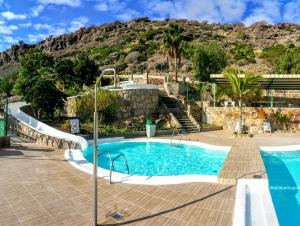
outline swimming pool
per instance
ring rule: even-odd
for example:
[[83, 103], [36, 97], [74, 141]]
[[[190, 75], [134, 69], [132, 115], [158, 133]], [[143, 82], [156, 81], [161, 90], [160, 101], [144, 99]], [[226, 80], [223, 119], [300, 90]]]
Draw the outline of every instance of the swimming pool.
[[268, 177], [269, 183], [269, 188], [279, 223], [282, 226], [300, 226], [300, 216], [300, 147], [298, 150], [290, 151], [262, 151], [261, 154], [264, 162]]
[[[146, 139], [139, 139], [112, 141], [106, 141], [100, 144], [98, 152], [98, 175], [109, 180], [110, 159], [108, 154], [99, 154], [108, 151], [113, 158], [122, 153], [125, 155], [128, 162], [129, 174], [127, 170], [124, 158], [119, 158], [114, 162], [114, 166], [112, 180], [126, 183], [159, 185], [160, 184], [173, 184], [191, 182], [217, 182], [217, 176], [219, 173], [230, 149], [228, 146], [215, 146], [193, 141], [178, 141], [174, 140], [172, 144], [170, 139], [154, 139], [156, 138]], [[75, 167], [91, 174], [93, 164], [93, 147], [92, 145], [83, 151], [73, 150], [67, 150], [64, 157]]]
[[[108, 151], [114, 158], [121, 153], [125, 155], [128, 161], [129, 170], [131, 175], [150, 176], [163, 176], [186, 175], [204, 174], [205, 175], [217, 175], [219, 172], [227, 155], [227, 151], [209, 149], [189, 144], [176, 144], [172, 145], [169, 143], [137, 141], [139, 142], [125, 141], [121, 142], [107, 143], [100, 145], [99, 152]], [[118, 158], [114, 164], [114, 172], [127, 173], [126, 165], [123, 158]], [[105, 169], [109, 170], [110, 162], [109, 156], [104, 154], [99, 156], [98, 161], [98, 166]], [[89, 162], [93, 162], [93, 146], [90, 146], [89, 148], [83, 151], [83, 155]]]

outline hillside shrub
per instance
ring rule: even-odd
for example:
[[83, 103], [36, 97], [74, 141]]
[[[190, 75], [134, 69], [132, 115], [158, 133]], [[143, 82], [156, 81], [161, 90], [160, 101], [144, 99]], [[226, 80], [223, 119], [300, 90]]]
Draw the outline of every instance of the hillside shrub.
[[[125, 55], [124, 51], [123, 50], [123, 45], [118, 44], [116, 45], [105, 45], [95, 48], [91, 51], [92, 57], [97, 61], [100, 66], [105, 65], [113, 64], [117, 61], [123, 56], [121, 55]], [[113, 54], [114, 55], [109, 55], [113, 53], [118, 53], [117, 56]]]
[[266, 60], [274, 65], [275, 65], [275, 63], [281, 56], [285, 54], [287, 49], [286, 46], [282, 45], [278, 44], [280, 45], [276, 45], [268, 47], [263, 49], [260, 57]]
[[[104, 90], [103, 91], [102, 89], [98, 91], [97, 96], [97, 108], [99, 115], [99, 122], [102, 123], [108, 123], [114, 121], [116, 118], [116, 114], [119, 107], [118, 101], [119, 97], [117, 93], [115, 92]], [[94, 95], [95, 94], [91, 93], [89, 94], [81, 97], [78, 101], [76, 107], [76, 111], [79, 118], [82, 122], [92, 122], [93, 120], [94, 106]]]
[[193, 66], [194, 76], [197, 80], [204, 81], [210, 81], [210, 74], [216, 73], [220, 73], [225, 68], [228, 63], [228, 58], [224, 50], [216, 43], [211, 43], [204, 45], [200, 45], [195, 48], [195, 50], [192, 61], [193, 62]]
[[238, 61], [243, 60], [250, 63], [255, 63], [255, 56], [253, 47], [250, 45], [238, 43], [239, 44], [235, 44], [230, 48], [230, 52], [235, 60]]
[[300, 72], [300, 47], [297, 47], [293, 48], [287, 49], [285, 53], [281, 56], [280, 56], [276, 62], [275, 69], [276, 73], [285, 74], [299, 74]]

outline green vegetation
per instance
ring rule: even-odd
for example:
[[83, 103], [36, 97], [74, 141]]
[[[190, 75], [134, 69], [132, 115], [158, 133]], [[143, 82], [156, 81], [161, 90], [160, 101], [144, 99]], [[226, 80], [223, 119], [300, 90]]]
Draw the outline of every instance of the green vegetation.
[[260, 87], [259, 86], [259, 81], [261, 77], [250, 73], [246, 73], [242, 77], [239, 69], [229, 68], [223, 73], [225, 77], [228, 81], [228, 85], [226, 86], [220, 87], [217, 92], [217, 96], [219, 97], [226, 96], [230, 98], [239, 102], [240, 113], [239, 114], [239, 123], [240, 127], [239, 129], [239, 133], [243, 133], [243, 105], [244, 101], [261, 97], [262, 95], [262, 91]]
[[182, 46], [181, 46], [183, 38], [182, 35], [183, 29], [177, 24], [170, 24], [166, 30], [165, 31], [163, 41], [163, 47], [165, 52], [170, 58], [174, 59], [174, 80], [178, 82], [178, 61], [180, 61], [181, 54], [182, 50]]
[[238, 43], [236, 44], [235, 44], [230, 48], [230, 52], [235, 60], [241, 65], [243, 65], [247, 63], [255, 63], [255, 56], [254, 51], [252, 46], [250, 45]]
[[276, 62], [276, 64], [275, 69], [276, 73], [285, 74], [299, 74], [300, 72], [300, 47], [295, 47], [291, 48], [288, 48], [283, 55], [280, 56]]
[[226, 66], [228, 62], [228, 58], [225, 52], [218, 44], [214, 43], [210, 43], [206, 45], [200, 45], [196, 47], [194, 52], [193, 59], [192, 58], [193, 64], [194, 76], [197, 80], [202, 81], [210, 81], [210, 74], [216, 73], [220, 73]]
[[120, 60], [121, 59], [125, 60], [124, 59], [126, 55], [124, 51], [123, 50], [124, 46], [119, 44], [115, 45], [103, 45], [92, 50], [91, 52], [93, 59], [95, 59], [100, 66], [113, 64]]
[[242, 40], [246, 40], [250, 38], [249, 37], [246, 33], [245, 35], [245, 32], [241, 30], [237, 32], [237, 38]]
[[13, 89], [14, 83], [15, 85], [15, 80], [16, 80], [18, 75], [18, 71], [11, 71], [1, 77], [0, 80], [0, 92], [8, 97], [11, 96], [11, 93]]
[[286, 130], [289, 122], [290, 122], [290, 116], [286, 114], [282, 114], [281, 112], [277, 111], [274, 115], [273, 117], [276, 124], [277, 122], [278, 126], [284, 130]]
[[84, 84], [88, 86], [94, 84], [96, 77], [98, 77], [100, 75], [100, 71], [97, 64], [96, 63], [93, 59], [89, 57], [87, 53], [83, 52], [80, 52], [75, 59], [74, 64], [74, 73], [78, 79], [77, 82], [78, 80], [79, 85], [83, 85]]
[[[18, 77], [14, 86], [14, 90], [16, 94], [21, 96], [26, 102], [31, 103], [33, 108], [37, 110], [38, 117], [44, 117], [53, 118], [56, 111], [62, 110], [66, 96], [76, 94], [80, 91], [83, 84], [88, 85], [93, 84], [95, 79], [100, 73], [97, 64], [85, 53], [79, 53], [74, 60], [66, 58], [58, 58], [56, 59], [52, 56], [41, 50], [32, 50], [21, 59], [20, 71]], [[9, 82], [4, 77], [3, 82], [4, 88], [8, 90], [3, 91], [8, 93], [9, 95], [11, 87]]]
[[139, 35], [138, 39], [141, 39], [145, 41], [149, 41], [154, 39], [156, 35], [163, 34], [163, 30], [161, 29], [153, 29], [151, 28], [147, 31], [143, 32]]
[[[97, 107], [99, 115], [99, 122], [104, 123], [108, 123], [114, 121], [116, 117], [116, 113], [118, 109], [118, 97], [117, 93], [101, 89], [101, 90], [98, 91], [97, 96], [98, 103]], [[80, 98], [76, 106], [76, 111], [79, 117], [82, 122], [90, 122], [93, 120], [94, 104], [94, 95], [92, 92], [91, 94], [85, 95]]]
[[20, 72], [18, 78], [14, 87], [16, 94], [22, 96], [23, 100], [31, 104], [33, 108], [37, 109], [37, 117], [39, 118], [43, 116], [46, 117], [52, 118], [54, 114], [55, 110], [63, 108], [66, 95], [62, 92], [56, 87], [54, 64], [54, 58], [50, 55], [40, 50], [32, 50], [26, 55], [22, 58]]
[[277, 60], [286, 52], [287, 48], [286, 46], [282, 45], [273, 45], [275, 46], [268, 47], [263, 49], [260, 57], [266, 60], [271, 63], [271, 64], [275, 66]]

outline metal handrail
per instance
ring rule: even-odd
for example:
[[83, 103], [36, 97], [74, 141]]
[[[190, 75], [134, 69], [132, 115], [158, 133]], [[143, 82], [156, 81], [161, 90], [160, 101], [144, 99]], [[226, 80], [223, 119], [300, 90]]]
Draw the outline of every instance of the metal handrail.
[[129, 175], [129, 170], [128, 161], [126, 157], [123, 153], [121, 153], [117, 156], [114, 159], [111, 154], [111, 153], [107, 151], [103, 151], [98, 154], [99, 158], [101, 155], [108, 154], [110, 161], [110, 168], [109, 179], [109, 183], [112, 184], [112, 172], [114, 169], [114, 161], [123, 156], [123, 157], [125, 160], [127, 171]]
[[181, 135], [179, 139], [179, 144], [181, 144], [183, 139], [183, 136], [185, 136], [186, 141], [187, 139], [188, 134], [184, 131], [173, 131], [172, 137], [171, 140], [171, 146], [174, 146], [174, 142], [173, 144], [175, 134], [177, 133], [177, 136]]
[[[110, 185], [111, 183], [112, 174], [113, 164], [113, 159], [110, 152], [106, 151], [105, 151], [98, 153], [99, 158], [101, 155], [108, 154], [110, 161], [110, 169], [109, 180]], [[95, 163], [93, 164], [97, 164], [99, 163]]]
[[173, 146], [173, 142], [175, 134], [176, 132], [178, 137], [180, 133], [178, 132], [180, 131], [173, 131], [172, 137], [171, 140], [171, 146]]
[[188, 134], [184, 131], [181, 132], [180, 143], [182, 143], [183, 136], [185, 135], [186, 140], [185, 138], [186, 141], [187, 139]]
[[112, 162], [112, 166], [113, 168], [111, 169], [114, 169], [114, 161], [123, 156], [123, 157], [125, 160], [127, 171], [129, 175], [129, 171], [128, 162], [126, 156], [122, 153], [119, 154], [119, 155], [114, 158], [113, 158]]

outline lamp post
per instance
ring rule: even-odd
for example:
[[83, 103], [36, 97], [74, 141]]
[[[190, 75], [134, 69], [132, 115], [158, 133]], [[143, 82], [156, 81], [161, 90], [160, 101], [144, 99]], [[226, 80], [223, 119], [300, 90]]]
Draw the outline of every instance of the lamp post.
[[186, 90], [187, 94], [186, 92], [187, 99], [187, 103], [189, 99], [189, 84], [190, 78], [188, 77], [185, 78], [186, 86]]
[[96, 81], [94, 91], [95, 100], [94, 107], [94, 140], [93, 165], [93, 226], [97, 226], [97, 178], [98, 158], [97, 152], [98, 148], [98, 141], [97, 143], [98, 137], [98, 120], [97, 101], [97, 89], [98, 85], [101, 81], [102, 76], [103, 78], [104, 73], [110, 71], [114, 73], [114, 85], [116, 88], [116, 70], [114, 69], [105, 69]]

